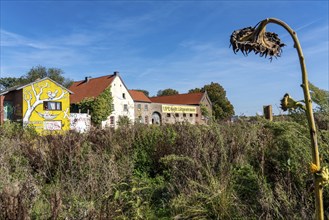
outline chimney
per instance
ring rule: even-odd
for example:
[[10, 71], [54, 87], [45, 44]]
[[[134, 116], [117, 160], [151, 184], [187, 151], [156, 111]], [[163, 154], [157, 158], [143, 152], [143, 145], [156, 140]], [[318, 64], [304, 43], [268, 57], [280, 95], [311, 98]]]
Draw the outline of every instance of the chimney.
[[88, 83], [91, 77], [92, 76], [89, 76], [85, 77], [85, 83]]
[[119, 76], [119, 72], [118, 71], [114, 71], [113, 75], [115, 76]]

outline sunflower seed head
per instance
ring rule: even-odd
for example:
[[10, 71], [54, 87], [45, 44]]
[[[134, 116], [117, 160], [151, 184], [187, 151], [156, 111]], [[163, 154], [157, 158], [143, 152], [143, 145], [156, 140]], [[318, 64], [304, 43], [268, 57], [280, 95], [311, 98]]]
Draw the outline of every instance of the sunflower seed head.
[[234, 54], [240, 50], [246, 57], [250, 52], [254, 51], [255, 54], [259, 54], [261, 57], [265, 56], [265, 57], [269, 56], [271, 60], [274, 56], [276, 58], [281, 56], [282, 48], [286, 44], [283, 44], [277, 34], [272, 32], [265, 32], [265, 26], [262, 30], [252, 27], [247, 27], [233, 32], [230, 38], [230, 43], [233, 49]]
[[283, 98], [282, 100], [281, 98], [280, 105], [281, 103], [281, 108], [283, 111], [287, 111], [289, 109], [293, 110], [299, 108], [300, 108], [305, 110], [305, 106], [300, 102], [295, 101], [288, 93], [286, 93]]

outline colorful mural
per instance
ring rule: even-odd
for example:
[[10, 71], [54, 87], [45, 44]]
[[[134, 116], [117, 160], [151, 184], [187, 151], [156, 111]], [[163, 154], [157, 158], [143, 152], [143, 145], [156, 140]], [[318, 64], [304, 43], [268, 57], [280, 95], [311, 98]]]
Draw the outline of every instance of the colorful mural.
[[70, 129], [69, 112], [70, 105], [69, 96], [69, 91], [49, 79], [45, 79], [29, 85], [23, 88], [23, 122], [24, 126], [29, 125], [33, 125], [38, 132], [49, 131], [68, 130]]

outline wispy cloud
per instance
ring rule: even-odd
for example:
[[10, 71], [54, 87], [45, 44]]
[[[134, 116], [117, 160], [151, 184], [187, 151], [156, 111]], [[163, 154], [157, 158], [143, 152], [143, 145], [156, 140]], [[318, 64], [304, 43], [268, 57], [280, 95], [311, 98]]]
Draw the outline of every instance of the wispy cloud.
[[0, 30], [0, 37], [1, 35], [0, 46], [3, 47], [22, 47], [20, 46], [27, 47], [31, 47], [37, 49], [46, 49], [50, 48], [48, 45], [41, 43], [35, 41], [27, 38], [18, 34], [14, 33], [1, 29]]

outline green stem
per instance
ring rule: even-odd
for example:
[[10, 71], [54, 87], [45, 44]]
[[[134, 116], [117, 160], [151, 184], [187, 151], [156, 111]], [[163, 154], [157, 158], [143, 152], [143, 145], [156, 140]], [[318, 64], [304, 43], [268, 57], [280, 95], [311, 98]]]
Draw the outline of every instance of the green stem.
[[[281, 26], [287, 30], [291, 36], [294, 42], [294, 46], [298, 53], [302, 75], [302, 86], [304, 95], [304, 99], [306, 108], [306, 112], [311, 139], [312, 149], [312, 156], [313, 162], [320, 170], [320, 163], [318, 147], [317, 139], [317, 135], [314, 118], [311, 98], [309, 90], [309, 85], [306, 67], [305, 61], [301, 47], [296, 32], [292, 29], [284, 22], [278, 19], [274, 18], [269, 18], [264, 20], [260, 23], [259, 28], [262, 29], [269, 23], [273, 23], [277, 24]], [[316, 219], [323, 220], [324, 218], [323, 200], [322, 195], [322, 185], [321, 187], [314, 173], [315, 196], [316, 214]]]

